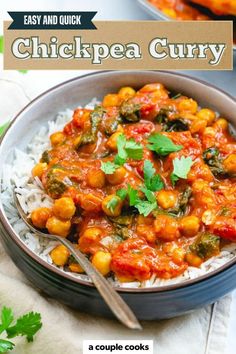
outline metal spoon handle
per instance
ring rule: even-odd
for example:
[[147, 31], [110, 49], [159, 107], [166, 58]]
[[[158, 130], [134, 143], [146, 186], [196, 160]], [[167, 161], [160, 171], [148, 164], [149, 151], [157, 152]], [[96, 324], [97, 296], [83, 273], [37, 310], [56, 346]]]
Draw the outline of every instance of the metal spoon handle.
[[86, 274], [90, 277], [94, 284], [106, 303], [117, 318], [125, 325], [129, 328], [134, 329], [143, 329], [132, 311], [124, 301], [121, 297], [104, 277], [98, 272], [96, 268], [92, 266], [90, 262], [83, 254], [80, 250], [76, 249], [70, 241], [62, 237], [58, 237], [63, 244], [68, 248], [76, 260], [84, 270]]

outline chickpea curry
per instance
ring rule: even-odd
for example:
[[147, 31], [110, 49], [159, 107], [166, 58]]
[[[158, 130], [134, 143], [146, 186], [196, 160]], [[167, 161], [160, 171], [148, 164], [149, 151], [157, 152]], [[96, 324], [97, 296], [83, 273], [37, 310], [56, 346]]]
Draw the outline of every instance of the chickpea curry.
[[235, 0], [190, 0], [148, 0], [150, 3], [160, 10], [167, 16], [173, 19], [180, 20], [208, 20], [213, 17], [220, 16], [226, 16], [230, 15], [232, 16], [236, 16], [236, 4]]
[[[40, 179], [47, 194], [54, 200], [52, 208], [39, 207], [31, 213], [31, 221], [37, 228], [47, 229], [49, 233], [67, 237], [89, 258], [94, 266], [105, 276], [112, 276], [122, 282], [149, 280], [151, 276], [168, 279], [181, 275], [189, 266], [198, 267], [206, 260], [219, 254], [223, 244], [236, 241], [236, 141], [230, 133], [228, 122], [211, 109], [199, 106], [196, 101], [181, 94], [170, 93], [161, 83], [152, 83], [146, 85], [137, 91], [130, 87], [122, 87], [118, 93], [109, 93], [104, 97], [102, 102], [93, 109], [79, 108], [74, 111], [72, 119], [63, 130], [50, 135], [51, 148], [43, 153], [40, 162], [32, 169], [32, 176]], [[74, 272], [82, 273], [83, 269], [75, 261], [66, 248], [61, 245], [52, 250], [51, 257], [54, 264]]]

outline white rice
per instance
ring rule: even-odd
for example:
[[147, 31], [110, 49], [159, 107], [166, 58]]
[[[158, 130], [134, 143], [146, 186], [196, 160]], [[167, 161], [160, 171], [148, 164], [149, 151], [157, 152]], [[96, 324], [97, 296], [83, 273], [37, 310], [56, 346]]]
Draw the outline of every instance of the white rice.
[[[29, 183], [29, 178], [32, 168], [38, 161], [44, 151], [50, 148], [50, 142], [49, 137], [52, 133], [62, 130], [65, 124], [70, 121], [73, 113], [70, 109], [60, 113], [57, 115], [56, 119], [48, 122], [48, 126], [42, 127], [29, 144], [25, 152], [18, 149], [14, 149], [14, 154], [13, 163], [5, 164], [3, 172], [1, 198], [7, 218], [14, 229], [18, 236], [27, 246], [32, 251], [45, 261], [53, 265], [50, 255], [51, 250], [60, 243], [55, 241], [47, 240], [34, 235], [26, 226], [24, 222], [19, 218], [13, 202], [12, 189], [13, 184], [17, 186], [16, 191], [20, 195], [19, 200], [25, 213], [30, 213], [36, 208], [41, 206], [50, 207], [52, 204], [52, 200], [42, 189], [41, 181], [37, 179]], [[223, 265], [236, 256], [236, 243], [232, 243], [222, 249], [220, 254], [209, 259], [200, 266], [200, 268], [190, 267], [180, 276], [168, 280], [160, 279], [153, 275], [150, 280], [142, 282], [119, 283], [116, 279], [115, 285], [125, 288], [126, 287], [132, 288], [143, 287], [159, 287], [186, 281], [211, 272]], [[87, 275], [69, 272], [74, 277], [85, 280], [90, 281]], [[98, 103], [95, 98], [86, 108], [92, 108]], [[110, 237], [103, 238], [104, 245], [108, 245], [111, 241]], [[62, 267], [58, 268], [63, 272], [68, 272]], [[109, 281], [114, 281], [110, 278]]]

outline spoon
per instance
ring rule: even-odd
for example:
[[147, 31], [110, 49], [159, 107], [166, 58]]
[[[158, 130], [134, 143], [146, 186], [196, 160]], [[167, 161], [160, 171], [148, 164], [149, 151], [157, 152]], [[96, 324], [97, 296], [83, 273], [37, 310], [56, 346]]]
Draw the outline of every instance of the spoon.
[[104, 276], [102, 276], [92, 264], [80, 250], [74, 247], [74, 245], [67, 239], [60, 236], [55, 235], [42, 232], [37, 229], [32, 225], [27, 216], [23, 210], [20, 204], [15, 190], [13, 190], [13, 195], [15, 204], [19, 214], [24, 222], [34, 234], [38, 235], [45, 238], [60, 242], [67, 247], [76, 260], [84, 270], [89, 277], [90, 277], [98, 291], [110, 309], [119, 321], [127, 327], [131, 329], [137, 329], [141, 330], [142, 328], [136, 317], [132, 311], [129, 307], [106, 279]]

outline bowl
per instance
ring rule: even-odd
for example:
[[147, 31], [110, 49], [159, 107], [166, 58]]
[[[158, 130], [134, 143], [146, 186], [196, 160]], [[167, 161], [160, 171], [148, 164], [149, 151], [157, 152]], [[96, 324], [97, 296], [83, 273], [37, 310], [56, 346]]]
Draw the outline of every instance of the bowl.
[[[164, 14], [164, 13], [153, 5], [147, 0], [137, 0], [139, 5], [151, 16], [155, 19], [165, 21], [173, 21], [173, 19]], [[236, 44], [233, 44], [233, 48], [234, 56], [236, 56]], [[234, 27], [234, 39], [236, 38], [236, 34], [235, 29]], [[236, 23], [235, 26], [236, 28]]]
[[[202, 81], [186, 76], [170, 72], [146, 71], [101, 71], [67, 81], [47, 91], [35, 99], [20, 112], [13, 121], [1, 140], [0, 151], [0, 175], [3, 176], [4, 164], [9, 158], [9, 154], [14, 148], [17, 142], [18, 148], [25, 149], [27, 145], [39, 128], [55, 116], [58, 111], [68, 108], [74, 109], [79, 105], [84, 105], [90, 101], [92, 97], [102, 98], [106, 93], [114, 92], [122, 86], [130, 85], [137, 89], [147, 83], [160, 82], [172, 91], [180, 92], [196, 99], [201, 105], [209, 107], [219, 112], [231, 121], [232, 125], [236, 125], [236, 104], [235, 99], [224, 92]], [[204, 305], [212, 303], [236, 287], [236, 259], [234, 258], [219, 268], [207, 274], [181, 283], [158, 287], [148, 288], [116, 288], [123, 298], [133, 310], [139, 319], [150, 320], [168, 318], [182, 314]], [[0, 236], [6, 251], [15, 263], [32, 283], [47, 294], [74, 308], [99, 315], [111, 317], [111, 313], [93, 285], [88, 281], [79, 279], [68, 273], [64, 272], [43, 260], [28, 248], [13, 229], [8, 220], [1, 200], [0, 202]]]

